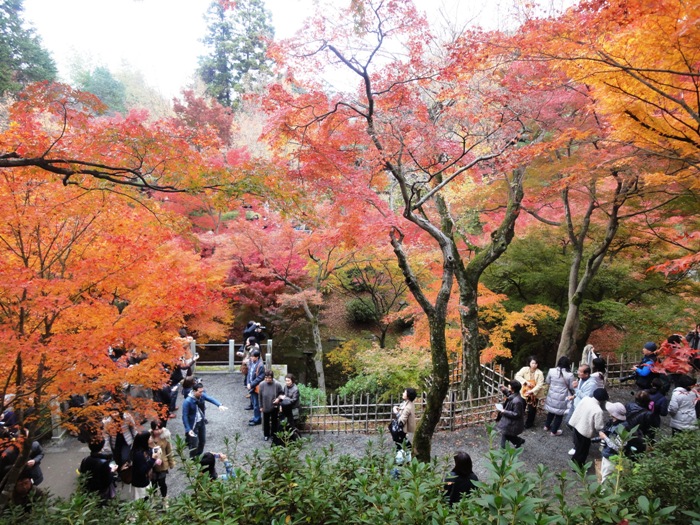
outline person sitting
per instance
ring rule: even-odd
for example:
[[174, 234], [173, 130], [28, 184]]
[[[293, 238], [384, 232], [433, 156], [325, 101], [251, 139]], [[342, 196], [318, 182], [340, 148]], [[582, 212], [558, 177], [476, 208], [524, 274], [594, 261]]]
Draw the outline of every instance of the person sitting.
[[450, 473], [446, 476], [444, 489], [446, 498], [450, 505], [454, 505], [462, 498], [470, 494], [475, 488], [473, 481], [479, 481], [477, 476], [473, 471], [472, 460], [469, 454], [463, 451], [458, 451], [454, 457], [454, 467]]

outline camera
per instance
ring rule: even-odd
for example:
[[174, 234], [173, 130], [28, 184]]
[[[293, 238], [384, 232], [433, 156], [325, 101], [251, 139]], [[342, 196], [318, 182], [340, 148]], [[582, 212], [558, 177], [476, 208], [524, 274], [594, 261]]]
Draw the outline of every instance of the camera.
[[266, 326], [262, 326], [261, 324], [258, 324], [256, 330], [266, 330]]

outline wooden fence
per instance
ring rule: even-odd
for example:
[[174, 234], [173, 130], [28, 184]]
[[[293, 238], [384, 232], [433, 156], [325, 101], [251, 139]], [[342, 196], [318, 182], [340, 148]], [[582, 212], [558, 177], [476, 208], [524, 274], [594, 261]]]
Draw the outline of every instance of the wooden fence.
[[[304, 431], [310, 433], [375, 433], [382, 429], [386, 429], [392, 417], [392, 409], [402, 401], [399, 397], [380, 403], [372, 396], [364, 394], [350, 397], [331, 395], [325, 403], [317, 401], [306, 404], [301, 407], [301, 422]], [[498, 387], [509, 380], [498, 366], [492, 368], [482, 364], [482, 381], [477, 397], [472, 397], [456, 388], [461, 379], [461, 373], [454, 369], [451, 375], [452, 386], [444, 401], [441, 417], [436, 430], [454, 430], [468, 426], [487, 423], [495, 419], [495, 403], [502, 401], [503, 397]], [[610, 386], [620, 385], [619, 379], [630, 374], [630, 370], [637, 360], [630, 361], [628, 356], [606, 358], [607, 366], [607, 379]], [[418, 419], [425, 410], [425, 394], [418, 396], [415, 402]], [[575, 366], [574, 371], [579, 367]]]
[[[301, 422], [304, 431], [310, 433], [375, 433], [382, 429], [386, 429], [392, 418], [393, 407], [401, 403], [401, 399], [397, 397], [382, 402], [367, 394], [348, 397], [331, 395], [326, 402], [312, 402], [301, 406]], [[449, 391], [443, 404], [441, 418], [437, 430], [452, 430], [493, 420], [494, 414], [494, 404], [503, 398], [497, 388], [507, 380], [499, 371], [482, 365], [482, 387], [477, 397], [473, 397], [453, 389]], [[417, 418], [420, 418], [425, 409], [425, 396], [421, 395], [415, 401]]]

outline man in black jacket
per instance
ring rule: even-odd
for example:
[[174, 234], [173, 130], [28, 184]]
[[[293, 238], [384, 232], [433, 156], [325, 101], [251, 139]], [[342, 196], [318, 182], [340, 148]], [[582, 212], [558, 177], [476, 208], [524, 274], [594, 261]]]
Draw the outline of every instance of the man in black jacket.
[[104, 502], [114, 498], [116, 494], [115, 487], [117, 464], [111, 461], [111, 456], [100, 453], [105, 443], [103, 439], [97, 442], [93, 442], [89, 443], [90, 455], [82, 460], [79, 468], [79, 472], [87, 477], [85, 484], [85, 489], [91, 492], [96, 492]]

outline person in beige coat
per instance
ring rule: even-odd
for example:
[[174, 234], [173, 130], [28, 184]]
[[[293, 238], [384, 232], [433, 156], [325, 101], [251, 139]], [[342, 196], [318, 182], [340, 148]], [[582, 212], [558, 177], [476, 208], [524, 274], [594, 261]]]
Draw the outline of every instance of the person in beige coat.
[[401, 404], [393, 408], [394, 415], [403, 425], [403, 429], [406, 434], [406, 437], [404, 443], [395, 443], [399, 449], [402, 446], [410, 447], [412, 438], [416, 428], [416, 413], [414, 401], [418, 395], [414, 388], [406, 388], [401, 396], [403, 400]]
[[522, 368], [516, 373], [515, 378], [522, 386], [521, 395], [527, 404], [526, 413], [525, 430], [533, 427], [540, 398], [544, 392], [545, 380], [543, 373], [538, 367], [538, 359], [534, 356], [530, 356], [527, 361], [528, 365]]

